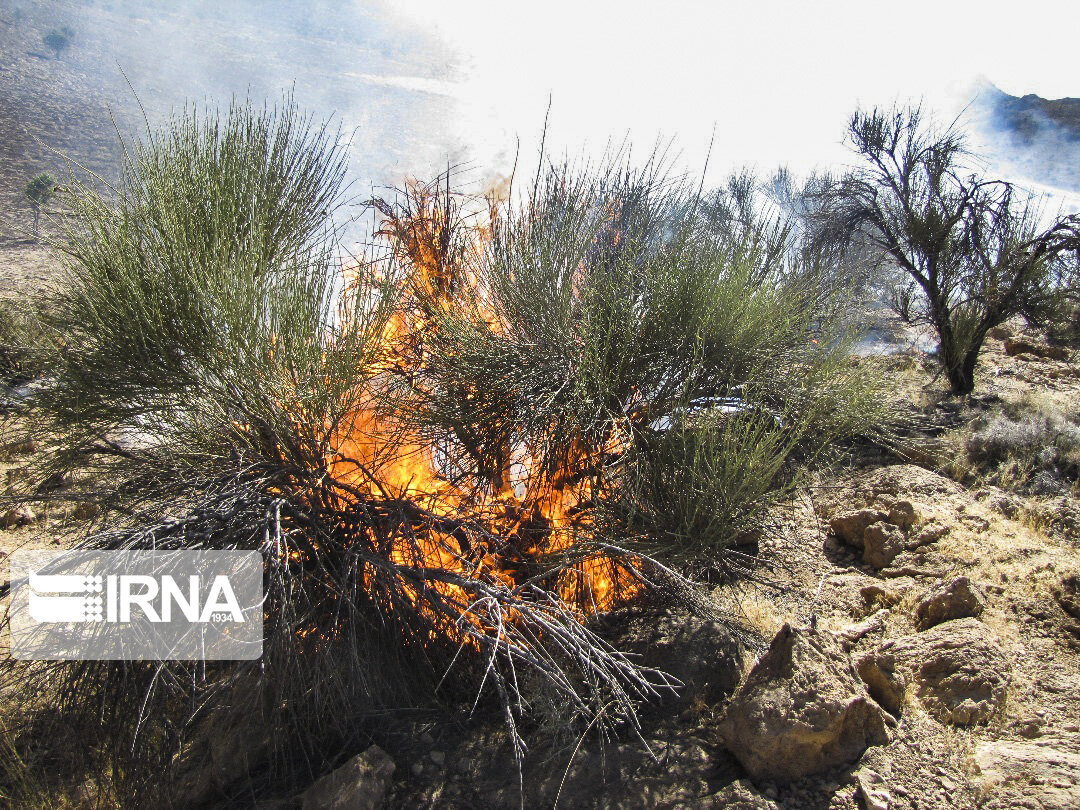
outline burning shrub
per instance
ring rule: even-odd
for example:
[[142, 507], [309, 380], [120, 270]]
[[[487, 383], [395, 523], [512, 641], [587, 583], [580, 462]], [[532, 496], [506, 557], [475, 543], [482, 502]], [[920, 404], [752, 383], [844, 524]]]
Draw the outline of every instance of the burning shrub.
[[587, 618], [647, 589], [695, 598], [692, 584], [664, 561], [722, 561], [725, 548], [761, 524], [764, 509], [830, 441], [870, 430], [878, 417], [876, 393], [846, 360], [844, 335], [821, 314], [835, 311], [813, 278], [777, 258], [764, 261], [752, 229], [726, 235], [703, 227], [694, 193], [650, 170], [547, 171], [524, 202], [482, 206], [440, 184], [414, 185], [397, 205], [375, 200], [391, 250], [383, 258], [345, 269], [336, 264], [332, 216], [341, 201], [343, 160], [333, 133], [311, 126], [290, 103], [271, 111], [236, 104], [224, 115], [189, 112], [130, 152], [114, 196], [71, 180], [77, 225], [67, 236], [68, 279], [52, 306], [62, 345], [40, 404], [62, 441], [51, 467], [93, 466], [112, 520], [83, 543], [89, 548], [259, 550], [266, 561], [263, 659], [259, 662], [4, 664], [6, 678], [52, 679], [58, 716], [101, 737], [123, 793], [146, 801], [170, 788], [195, 801], [197, 768], [237, 739], [265, 789], [323, 770], [365, 738], [366, 720], [394, 706], [429, 707], [495, 698], [521, 754], [519, 726], [540, 704], [558, 705], [563, 716], [601, 730], [637, 730], [636, 705], [675, 685], [665, 674], [634, 663], [591, 630]]
[[[607, 545], [721, 564], [725, 547], [763, 525], [767, 504], [794, 481], [797, 467], [836, 440], [871, 430], [880, 418], [880, 397], [868, 378], [848, 362], [844, 330], [827, 316], [840, 310], [831, 299], [839, 291], [776, 250], [775, 223], [760, 221], [723, 231], [703, 215], [697, 192], [664, 179], [651, 167], [639, 172], [613, 166], [594, 172], [578, 172], [555, 166], [540, 178], [524, 208], [497, 211], [484, 249], [449, 279], [451, 306], [433, 307], [425, 346], [430, 358], [412, 384], [420, 415], [453, 467], [494, 492], [513, 492], [522, 505], [536, 504], [545, 523], [562, 527], [547, 538], [548, 550], [584, 554]], [[392, 219], [413, 222], [421, 205]]]

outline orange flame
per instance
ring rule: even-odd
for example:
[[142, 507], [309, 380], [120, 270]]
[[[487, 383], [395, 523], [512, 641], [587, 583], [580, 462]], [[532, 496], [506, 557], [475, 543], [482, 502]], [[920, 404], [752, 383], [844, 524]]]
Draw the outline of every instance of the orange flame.
[[[463, 555], [460, 540], [435, 527], [437, 520], [393, 541], [389, 556], [396, 564], [423, 569], [439, 569], [465, 576], [488, 576], [514, 587], [526, 576], [551, 576], [553, 589], [569, 610], [581, 617], [606, 610], [640, 590], [639, 582], [625, 564], [600, 553], [582, 553], [579, 539], [592, 528], [589, 505], [593, 497], [587, 474], [589, 457], [583, 445], [568, 452], [561, 470], [541, 476], [526, 448], [507, 448], [502, 469], [452, 483], [432, 441], [402, 419], [386, 414], [371, 395], [334, 431], [327, 464], [330, 476], [376, 498], [410, 499], [436, 518], [451, 521], [465, 515], [501, 542], [482, 541]], [[389, 240], [395, 259], [407, 270], [408, 302], [388, 321], [380, 340], [386, 373], [412, 374], [424, 366], [424, 342], [439, 326], [439, 317], [466, 298], [491, 330], [502, 334], [504, 326], [489, 302], [473, 265], [491, 234], [491, 225], [466, 220], [449, 189], [411, 184], [407, 188], [408, 204], [404, 213], [378, 200], [374, 203], [385, 219], [379, 235]], [[435, 580], [430, 584], [443, 598], [468, 612], [468, 597], [459, 586]], [[495, 202], [489, 199], [489, 217], [497, 217]], [[423, 597], [413, 589], [410, 596], [419, 605]]]

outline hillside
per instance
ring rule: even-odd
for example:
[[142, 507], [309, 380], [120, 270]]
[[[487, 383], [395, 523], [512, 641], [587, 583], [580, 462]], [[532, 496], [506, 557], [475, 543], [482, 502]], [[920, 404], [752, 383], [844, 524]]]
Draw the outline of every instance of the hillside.
[[1080, 98], [1046, 99], [1030, 93], [1021, 97], [1009, 95], [987, 81], [979, 84], [972, 109], [976, 132], [984, 139], [995, 160], [1019, 182], [1036, 183], [1069, 192], [1080, 191], [1080, 110]]

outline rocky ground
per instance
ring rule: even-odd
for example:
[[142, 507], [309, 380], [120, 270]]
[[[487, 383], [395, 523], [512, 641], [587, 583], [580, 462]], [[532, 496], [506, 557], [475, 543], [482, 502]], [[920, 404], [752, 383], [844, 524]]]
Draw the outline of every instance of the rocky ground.
[[[895, 377], [895, 408], [919, 415], [899, 452], [921, 447], [917, 464], [890, 451], [861, 451], [783, 508], [783, 530], [760, 541], [763, 581], [720, 585], [711, 592], [720, 621], [661, 606], [637, 603], [600, 618], [597, 623], [614, 642], [678, 676], [687, 686], [661, 705], [644, 707], [641, 733], [601, 743], [589, 734], [538, 747], [526, 757], [520, 778], [499, 724], [443, 722], [417, 724], [384, 740], [286, 806], [320, 807], [336, 792], [370, 796], [371, 806], [473, 808], [547, 807], [903, 808], [1067, 808], [1080, 806], [1080, 503], [1076, 489], [1040, 495], [995, 485], [955, 463], [960, 437], [974, 418], [992, 407], [1038, 393], [1047, 403], [1073, 404], [1080, 385], [1080, 364], [1023, 352], [1009, 356], [1005, 341], [994, 339], [981, 366], [984, 394], [961, 407], [945, 396], [928, 363], [916, 354], [870, 359]], [[0, 513], [0, 558], [23, 545], [42, 547], [69, 543], [92, 524], [93, 508], [57, 505], [6, 509]], [[23, 434], [24, 419], [16, 412], [4, 424], [2, 473], [9, 489], [41, 487], [32, 470], [41, 449]], [[1039, 336], [1009, 335], [1009, 345], [1047, 346]], [[64, 481], [58, 494], [77, 488], [78, 481]], [[226, 783], [228, 771], [209, 777]]]
[[[758, 648], [738, 646], [726, 627], [678, 613], [649, 616], [637, 631], [642, 652], [654, 651], [689, 685], [684, 693], [643, 731], [652, 755], [629, 739], [603, 749], [588, 745], [543, 754], [524, 771], [528, 806], [603, 807], [871, 808], [1070, 808], [1080, 806], [1080, 547], [1075, 525], [1046, 518], [1078, 507], [1075, 495], [1027, 499], [990, 486], [966, 486], [939, 472], [896, 459], [877, 459], [822, 482], [789, 508], [787, 533], [761, 543], [773, 584], [718, 588], [713, 594], [723, 614], [739, 617], [761, 640]], [[407, 752], [387, 789], [393, 806], [511, 807], [520, 796], [511, 761], [493, 769], [490, 739], [436, 728], [427, 747]], [[1075, 395], [1075, 365], [1009, 358], [998, 343], [989, 352], [984, 370], [1007, 382], [994, 395], [1008, 395], [1012, 381], [1040, 379], [1051, 394]]]

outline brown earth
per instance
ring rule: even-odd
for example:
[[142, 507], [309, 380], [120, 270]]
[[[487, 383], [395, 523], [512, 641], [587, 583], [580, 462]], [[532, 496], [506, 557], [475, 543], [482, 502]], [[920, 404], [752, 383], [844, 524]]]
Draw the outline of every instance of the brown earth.
[[[1080, 785], [1080, 536], [1045, 518], [1045, 511], [1078, 506], [1076, 494], [1040, 498], [947, 477], [925, 459], [946, 454], [951, 438], [984, 406], [977, 399], [957, 413], [925, 360], [917, 356], [866, 359], [884, 366], [895, 378], [896, 408], [922, 413], [923, 464], [915, 465], [887, 453], [863, 453], [780, 510], [784, 530], [760, 541], [765, 582], [716, 586], [713, 593], [717, 611], [757, 640], [748, 646], [736, 643], [727, 624], [696, 619], [683, 611], [640, 605], [602, 617], [598, 624], [626, 647], [675, 672], [688, 685], [681, 696], [644, 711], [643, 742], [630, 737], [601, 745], [591, 738], [567, 740], [531, 751], [522, 770], [527, 806], [650, 807], [859, 808], [862, 782], [894, 808], [981, 807], [1072, 808]], [[944, 715], [910, 678], [898, 701], [888, 744], [869, 747], [858, 762], [788, 782], [750, 779], [722, 742], [718, 726], [735, 687], [783, 624], [832, 633], [848, 652], [852, 665], [893, 643], [905, 646], [962, 622], [974, 622], [1006, 660], [1003, 690], [972, 725]], [[521, 791], [501, 727], [429, 722], [385, 745], [396, 764], [387, 807], [520, 807]], [[980, 369], [983, 397], [1013, 399], [1038, 391], [1049, 401], [1070, 404], [1080, 392], [1080, 367], [1069, 362], [1007, 355], [1000, 341], [991, 341]], [[33, 519], [0, 529], [0, 559], [20, 546], [45, 547], [72, 542], [91, 526], [92, 513], [59, 502], [34, 508]], [[920, 599], [959, 577], [966, 577], [985, 601], [976, 618], [950, 621], [920, 632]], [[14, 414], [2, 426], [0, 476], [12, 492], [35, 487], [33, 463], [43, 451], [26, 437], [24, 417]], [[839, 517], [862, 509], [900, 538], [901, 550], [887, 563], [867, 564], [863, 550], [833, 533]], [[59, 494], [79, 488], [76, 480]]]

